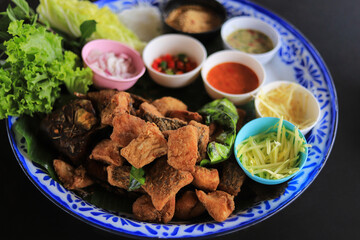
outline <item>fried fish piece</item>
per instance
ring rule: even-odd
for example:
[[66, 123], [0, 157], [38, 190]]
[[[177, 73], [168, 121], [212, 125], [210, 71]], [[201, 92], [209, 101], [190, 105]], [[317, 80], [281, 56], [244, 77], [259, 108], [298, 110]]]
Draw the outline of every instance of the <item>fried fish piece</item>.
[[185, 171], [194, 172], [195, 170], [195, 165], [198, 158], [198, 131], [196, 127], [189, 125], [183, 127], [171, 132], [168, 138], [168, 164], [176, 169]]
[[128, 114], [122, 114], [114, 117], [113, 122], [113, 131], [110, 137], [111, 139], [112, 140], [116, 142], [120, 147], [126, 147], [132, 140], [136, 138], [141, 134], [144, 129], [146, 125], [146, 122], [142, 119], [138, 117]]
[[153, 118], [147, 121], [149, 121], [155, 123], [159, 128], [161, 131], [162, 132], [171, 130], [175, 130], [187, 125], [187, 123], [181, 120], [177, 119], [162, 117], [155, 117]]
[[165, 116], [168, 111], [173, 110], [187, 110], [187, 105], [185, 104], [181, 101], [175, 98], [171, 97], [163, 97], [161, 98], [156, 100], [151, 103], [157, 108], [159, 112]]
[[104, 110], [106, 106], [110, 103], [112, 98], [118, 91], [113, 89], [104, 89], [104, 90], [89, 92], [87, 93], [85, 97], [89, 99], [93, 104], [95, 108], [99, 113]]
[[90, 100], [84, 99], [77, 99], [71, 101], [67, 104], [47, 115], [40, 123], [40, 128], [49, 141], [56, 149], [67, 157], [74, 165], [78, 166], [89, 156], [94, 140], [103, 132], [104, 128], [100, 128], [96, 117], [96, 113]]
[[194, 121], [199, 122], [201, 123], [203, 119], [201, 115], [199, 113], [195, 112], [188, 111], [184, 110], [168, 110], [166, 114], [167, 117], [172, 118], [176, 118], [182, 120], [186, 122]]
[[215, 191], [217, 188], [220, 180], [219, 179], [218, 169], [210, 169], [203, 167], [197, 165], [196, 167], [195, 165], [195, 170], [193, 174], [194, 179], [192, 183], [194, 186], [200, 189], [207, 191]]
[[231, 195], [225, 192], [218, 190], [214, 192], [211, 192], [207, 194], [201, 190], [195, 190], [197, 196], [199, 200], [203, 204], [210, 215], [216, 221], [221, 222], [226, 220], [234, 210], [235, 208], [234, 200], [234, 196]]
[[157, 158], [158, 158], [167, 154], [167, 142], [157, 126], [153, 123], [146, 123], [146, 127], [144, 131], [136, 138], [130, 142], [127, 146], [121, 149], [121, 155], [132, 165], [136, 168], [141, 168], [146, 165], [150, 163]]
[[143, 188], [151, 197], [152, 202], [155, 208], [160, 211], [171, 198], [175, 196], [180, 189], [192, 182], [193, 178], [190, 172], [178, 170], [168, 165], [165, 158], [159, 158], [146, 172], [146, 180], [145, 185], [142, 186]]
[[163, 114], [159, 112], [155, 106], [149, 103], [145, 102], [140, 105], [139, 110], [139, 116], [147, 121], [155, 123], [158, 127], [159, 127], [160, 131], [174, 130], [184, 126], [188, 123], [179, 119], [166, 118]]
[[154, 118], [159, 117], [164, 117], [164, 115], [159, 112], [155, 106], [147, 102], [143, 102], [139, 107], [140, 112], [140, 116], [142, 116], [145, 120], [149, 121]]
[[236, 162], [235, 163], [236, 160], [232, 157], [223, 163], [223, 165], [221, 173], [220, 182], [218, 188], [218, 189], [226, 192], [234, 196], [237, 196], [240, 191], [243, 184], [246, 178], [246, 174], [244, 172]]
[[172, 220], [175, 210], [175, 197], [172, 197], [165, 205], [161, 210], [157, 210], [152, 203], [151, 198], [149, 195], [143, 195], [137, 199], [133, 204], [132, 209], [134, 216], [137, 220], [149, 222], [158, 222], [167, 223]]
[[123, 164], [125, 160], [121, 157], [120, 153], [120, 149], [119, 145], [115, 142], [109, 139], [104, 139], [97, 144], [92, 151], [91, 155], [88, 158], [100, 161], [101, 161], [110, 165], [120, 166], [123, 165]]
[[108, 182], [113, 186], [120, 187], [118, 188], [128, 189], [130, 181], [130, 173], [131, 167], [129, 166], [118, 166], [110, 165], [106, 168], [107, 170], [108, 178]]
[[184, 220], [188, 220], [199, 216], [205, 212], [205, 208], [201, 202], [198, 199], [195, 192], [190, 190], [188, 190], [183, 193], [177, 200], [175, 206], [175, 213], [174, 217], [178, 219]]
[[100, 114], [101, 118], [101, 123], [105, 125], [112, 125], [114, 117], [125, 113], [129, 114], [130, 113], [132, 108], [133, 100], [130, 94], [126, 92], [121, 91], [113, 95], [110, 102]]
[[63, 183], [64, 187], [71, 190], [84, 188], [93, 184], [93, 182], [91, 178], [87, 176], [85, 168], [83, 166], [79, 166], [79, 167], [75, 169], [74, 167], [62, 160], [58, 159], [54, 159], [53, 164], [55, 171], [58, 176], [60, 181]]
[[210, 136], [209, 131], [210, 133], [209, 126], [208, 126], [192, 120], [192, 121], [189, 122], [189, 125], [192, 125], [196, 127], [198, 131], [198, 137], [199, 135], [198, 144], [198, 157], [197, 162], [199, 162], [207, 157], [207, 148], [209, 141]]

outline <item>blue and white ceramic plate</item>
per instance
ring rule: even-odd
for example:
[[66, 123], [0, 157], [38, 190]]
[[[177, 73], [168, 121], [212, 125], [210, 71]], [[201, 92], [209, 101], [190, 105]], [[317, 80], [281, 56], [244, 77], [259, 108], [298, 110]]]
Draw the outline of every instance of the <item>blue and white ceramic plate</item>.
[[[252, 207], [239, 212], [234, 212], [226, 221], [219, 223], [214, 221], [192, 224], [171, 223], [167, 224], [159, 224], [140, 222], [133, 219], [131, 215], [110, 212], [90, 204], [82, 199], [53, 180], [39, 167], [26, 157], [23, 141], [16, 141], [20, 137], [14, 135], [11, 130], [15, 118], [9, 117], [7, 122], [10, 141], [21, 166], [32, 181], [41, 191], [67, 212], [92, 225], [118, 234], [136, 237], [169, 238], [202, 237], [219, 235], [246, 228], [267, 218], [279, 211], [299, 196], [311, 183], [316, 177], [324, 165], [330, 153], [336, 133], [338, 116], [338, 109], [336, 91], [330, 75], [325, 64], [317, 51], [301, 33], [283, 19], [269, 11], [253, 3], [247, 1], [221, 0], [227, 10], [229, 17], [243, 15], [249, 15], [260, 19], [270, 24], [278, 30], [282, 38], [282, 46], [275, 58], [265, 66], [269, 81], [280, 80], [293, 80], [308, 88], [316, 97], [321, 107], [321, 119], [311, 132], [306, 136], [308, 141], [312, 146], [309, 151], [309, 156], [305, 166], [297, 176], [291, 180], [285, 192], [278, 198], [262, 202]], [[96, 3], [101, 7], [108, 6], [114, 11], [119, 11], [144, 2], [157, 6], [162, 4], [163, 0], [101, 0]]]

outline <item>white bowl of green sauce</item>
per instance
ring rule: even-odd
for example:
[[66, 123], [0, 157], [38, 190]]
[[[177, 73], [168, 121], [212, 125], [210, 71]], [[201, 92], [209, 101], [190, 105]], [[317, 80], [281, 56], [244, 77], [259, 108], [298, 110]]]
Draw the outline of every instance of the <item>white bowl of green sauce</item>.
[[243, 16], [231, 18], [224, 23], [221, 29], [221, 35], [223, 42], [224, 48], [244, 52], [250, 55], [259, 61], [260, 63], [265, 64], [271, 60], [278, 51], [281, 45], [281, 39], [280, 35], [277, 30], [270, 25], [263, 21], [259, 19], [253, 17]]

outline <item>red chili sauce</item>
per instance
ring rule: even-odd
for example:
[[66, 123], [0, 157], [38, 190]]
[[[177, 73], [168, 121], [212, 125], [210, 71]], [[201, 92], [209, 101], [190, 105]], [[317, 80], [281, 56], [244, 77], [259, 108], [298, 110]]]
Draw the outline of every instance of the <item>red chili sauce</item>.
[[208, 72], [207, 79], [210, 85], [219, 90], [226, 93], [233, 94], [241, 94], [253, 91], [255, 89], [259, 86], [259, 81], [257, 76], [253, 70], [246, 66], [242, 64], [233, 62], [225, 62], [227, 63], [222, 63], [214, 67]]

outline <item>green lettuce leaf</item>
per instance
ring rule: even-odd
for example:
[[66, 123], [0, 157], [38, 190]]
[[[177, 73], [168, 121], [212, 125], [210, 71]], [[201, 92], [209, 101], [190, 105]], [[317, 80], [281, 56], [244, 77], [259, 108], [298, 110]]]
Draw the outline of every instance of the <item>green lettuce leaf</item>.
[[32, 115], [37, 112], [44, 113], [52, 112], [54, 102], [60, 95], [61, 85], [65, 85], [70, 93], [78, 92], [85, 93], [92, 82], [92, 74], [90, 69], [82, 69], [78, 67], [78, 57], [71, 52], [67, 51], [63, 52], [62, 45], [62, 38], [56, 34], [47, 31], [45, 27], [37, 24], [26, 24], [22, 21], [13, 21], [9, 24], [8, 33], [13, 37], [4, 43], [6, 50], [7, 58], [4, 65], [0, 69], [0, 120], [9, 116]]
[[80, 27], [82, 23], [88, 20], [95, 20], [97, 24], [96, 27], [96, 31], [86, 40], [101, 39], [109, 39], [119, 41], [141, 52], [145, 46], [144, 42], [140, 41], [138, 37], [129, 29], [125, 25], [121, 23], [117, 15], [108, 8], [106, 7], [100, 9], [97, 5], [88, 1], [70, 0], [41, 0], [37, 10], [40, 16], [40, 21], [49, 23], [52, 28], [55, 28], [75, 38], [79, 38], [81, 35], [81, 31]]

